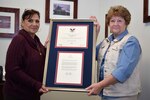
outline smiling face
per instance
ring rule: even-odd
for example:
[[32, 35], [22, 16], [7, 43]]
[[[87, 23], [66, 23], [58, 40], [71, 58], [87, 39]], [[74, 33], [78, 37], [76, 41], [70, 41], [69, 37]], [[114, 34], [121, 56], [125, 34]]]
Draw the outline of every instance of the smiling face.
[[127, 27], [126, 23], [124, 19], [124, 18], [117, 16], [113, 16], [110, 20], [109, 24], [110, 30], [110, 32], [114, 34], [115, 38], [116, 37], [123, 32], [124, 32]]
[[40, 26], [40, 19], [38, 15], [36, 14], [34, 14], [34, 15], [28, 18], [28, 16], [26, 19], [22, 20], [22, 28], [28, 32], [32, 35], [36, 35], [35, 34], [38, 30]]
[[131, 15], [127, 8], [124, 7], [120, 5], [118, 5], [114, 6], [110, 7], [110, 8], [107, 14], [106, 20], [107, 24], [110, 28], [111, 33], [113, 33], [114, 37], [116, 37], [120, 34], [125, 31], [130, 23], [131, 19]]

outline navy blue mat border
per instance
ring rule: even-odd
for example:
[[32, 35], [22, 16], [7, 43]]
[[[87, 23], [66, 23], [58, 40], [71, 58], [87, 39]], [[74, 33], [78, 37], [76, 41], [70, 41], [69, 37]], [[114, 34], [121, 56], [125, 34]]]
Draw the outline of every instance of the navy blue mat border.
[[[80, 21], [82, 22], [78, 21], [76, 22], [72, 21], [74, 22], [69, 21], [69, 22], [62, 21], [58, 22], [53, 21], [52, 24], [50, 40], [50, 48], [47, 48], [48, 51], [49, 49], [49, 53], [47, 61], [48, 61], [47, 65], [45, 84], [47, 87], [62, 88], [79, 88], [83, 89], [90, 85], [91, 85], [92, 81], [92, 65], [93, 49], [93, 35], [94, 31], [93, 33], [94, 28], [93, 26], [93, 22], [88, 22]], [[55, 79], [55, 75], [57, 59], [57, 55], [58, 51], [73, 52], [71, 51], [75, 52], [73, 51], [77, 52], [80, 51], [84, 52], [84, 60], [83, 81], [82, 79], [83, 83], [81, 86], [72, 85], [58, 84], [54, 84]], [[87, 25], [89, 26], [88, 30], [89, 28], [88, 35], [88, 48], [55, 48], [56, 35], [57, 25], [60, 25], [58, 24], [64, 25], [62, 24], [67, 25], [65, 24], [73, 25], [71, 24], [76, 25]]]

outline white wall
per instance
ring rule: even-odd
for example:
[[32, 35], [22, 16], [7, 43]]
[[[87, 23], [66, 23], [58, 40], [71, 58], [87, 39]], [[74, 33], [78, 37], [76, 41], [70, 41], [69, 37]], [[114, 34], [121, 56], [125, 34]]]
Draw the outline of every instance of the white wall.
[[[41, 26], [37, 34], [41, 40], [43, 44], [45, 40], [49, 31], [49, 24], [45, 24], [45, 0], [14, 0], [16, 1], [12, 0], [0, 0], [0, 7], [7, 7], [16, 8], [20, 8], [20, 19], [21, 21], [21, 16], [25, 8], [26, 9], [35, 9], [39, 11], [40, 11], [41, 16], [40, 20], [41, 18], [40, 22], [41, 20]], [[0, 61], [0, 65], [5, 66], [5, 62], [6, 52], [8, 47], [11, 40], [11, 38], [0, 38], [0, 56], [1, 54]]]
[[[140, 100], [149, 100], [150, 96], [149, 94], [150, 92], [150, 72], [149, 74], [150, 68], [150, 60], [149, 62], [150, 56], [149, 49], [148, 44], [149, 44], [148, 40], [150, 37], [150, 33], [149, 35], [150, 29], [150, 23], [143, 23], [143, 1], [145, 0], [78, 0], [78, 18], [82, 19], [85, 18], [89, 18], [89, 16], [93, 15], [97, 16], [98, 19], [101, 25], [101, 30], [100, 35], [98, 39], [98, 42], [104, 38], [104, 26], [105, 20], [104, 18], [110, 6], [121, 4], [128, 8], [131, 13], [132, 17], [131, 23], [129, 26], [129, 32], [135, 35], [139, 40], [141, 44], [142, 50], [143, 52], [141, 60], [139, 64], [139, 65], [141, 68], [141, 77], [142, 87], [142, 91], [141, 95]], [[43, 44], [49, 31], [49, 24], [45, 24], [45, 0], [0, 0], [0, 7], [9, 7], [20, 8], [20, 15], [21, 15], [24, 9], [27, 8], [31, 8], [39, 10], [41, 14], [41, 26], [39, 31], [37, 35], [39, 36]], [[43, 95], [42, 98], [44, 100], [56, 100], [64, 98], [64, 99], [69, 100], [69, 99], [74, 100], [79, 99], [94, 100], [98, 98], [94, 96], [93, 97], [89, 97], [85, 94], [81, 93], [55, 92], [50, 92], [50, 93]], [[4, 38], [0, 38], [0, 65], [4, 66], [5, 65], [5, 61], [6, 51], [11, 40], [11, 39]]]
[[[104, 9], [100, 10], [101, 14], [102, 15], [106, 13], [106, 12], [109, 8], [111, 6], [120, 4], [123, 5], [128, 8], [131, 13], [132, 17], [131, 22], [128, 28], [129, 28], [129, 32], [134, 35], [139, 39], [142, 49], [142, 56], [141, 60], [139, 64], [141, 72], [141, 79], [142, 87], [142, 91], [141, 95], [140, 100], [149, 100], [150, 96], [149, 94], [150, 92], [150, 72], [149, 74], [150, 68], [150, 57], [149, 48], [148, 44], [149, 44], [150, 32], [150, 23], [143, 23], [143, 1], [145, 0], [112, 0], [101, 0], [100, 4], [99, 6]], [[100, 22], [103, 22], [103, 19], [100, 19]]]

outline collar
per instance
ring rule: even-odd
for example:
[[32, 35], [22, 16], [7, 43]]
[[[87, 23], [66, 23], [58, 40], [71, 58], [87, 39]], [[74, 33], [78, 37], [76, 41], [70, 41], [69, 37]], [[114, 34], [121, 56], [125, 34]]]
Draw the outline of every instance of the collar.
[[23, 29], [19, 31], [19, 35], [20, 33], [27, 41], [32, 47], [36, 49], [37, 47], [37, 43], [40, 43], [40, 41], [38, 37], [37, 36], [36, 34], [33, 40], [33, 38], [32, 38], [28, 32]]
[[112, 42], [112, 41], [115, 42], [120, 41], [124, 36], [128, 34], [128, 30], [126, 29], [125, 31], [120, 34], [119, 34], [115, 39], [112, 33], [108, 38], [107, 41]]

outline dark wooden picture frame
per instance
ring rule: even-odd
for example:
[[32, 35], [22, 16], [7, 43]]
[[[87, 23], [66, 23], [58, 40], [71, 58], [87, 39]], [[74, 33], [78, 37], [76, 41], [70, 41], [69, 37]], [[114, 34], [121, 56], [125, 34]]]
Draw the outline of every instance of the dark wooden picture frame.
[[[45, 23], [49, 23], [50, 21], [50, 9], [51, 11], [50, 6], [51, 0], [46, 0], [45, 3]], [[63, 1], [73, 1], [74, 3], [74, 9], [73, 14], [73, 18], [77, 18], [78, 4], [78, 0], [60, 0]]]
[[143, 12], [143, 22], [145, 23], [150, 22], [150, 14], [148, 14], [148, 13], [150, 9], [149, 1], [150, 2], [149, 0], [144, 0], [143, 7], [144, 11]]
[[105, 14], [105, 38], [109, 37], [108, 36], [108, 27], [107, 18], [107, 14]]
[[[14, 25], [14, 32], [12, 33], [8, 32], [4, 32], [0, 31], [0, 37], [3, 38], [11, 38], [18, 32], [19, 28], [19, 19], [20, 9], [16, 8], [10, 8], [4, 7], [0, 7], [0, 13], [9, 13], [8, 14], [7, 16], [7, 14], [4, 16], [5, 15], [0, 15], [0, 17], [3, 19], [0, 19], [1, 20], [0, 25], [1, 25], [0, 28], [3, 28], [3, 26], [5, 30], [5, 26], [4, 25], [9, 25], [10, 24]], [[14, 19], [11, 18], [13, 17], [9, 15], [10, 12], [10, 14], [14, 13]], [[9, 17], [10, 19], [9, 20], [5, 19]], [[6, 27], [6, 31], [7, 29], [8, 28], [9, 31], [9, 28], [6, 26], [7, 28]], [[13, 24], [12, 22], [13, 20]]]

